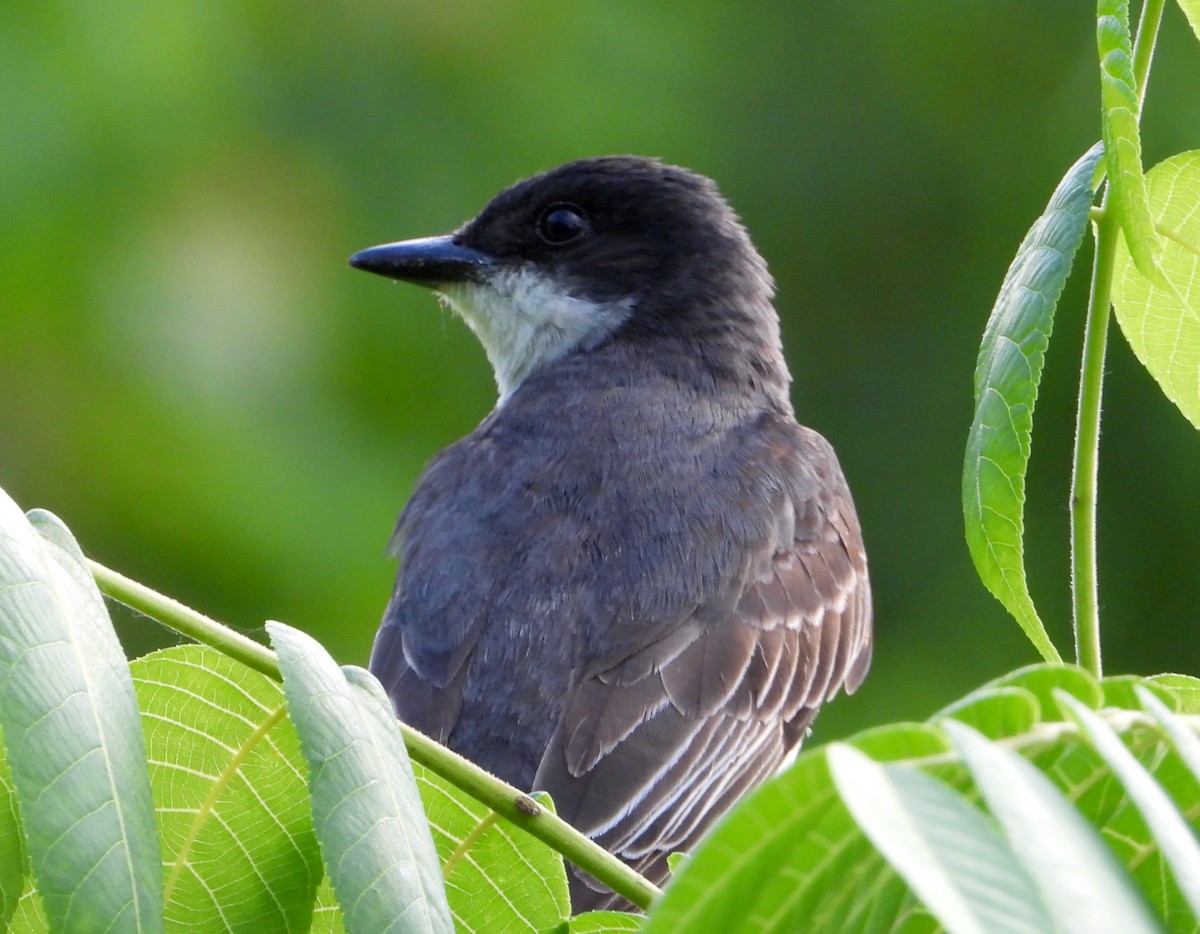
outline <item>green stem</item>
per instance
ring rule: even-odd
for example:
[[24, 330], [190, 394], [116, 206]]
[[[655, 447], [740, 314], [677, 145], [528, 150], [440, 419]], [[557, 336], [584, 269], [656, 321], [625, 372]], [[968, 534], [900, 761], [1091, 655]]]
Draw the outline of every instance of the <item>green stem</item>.
[[1133, 54], [1133, 68], [1136, 90], [1138, 97], [1139, 115], [1145, 100], [1149, 74], [1162, 16], [1166, 0], [1145, 0], [1140, 14]]
[[[542, 842], [643, 910], [661, 893], [657, 887], [519, 789], [504, 782], [404, 723], [399, 724], [411, 758]], [[279, 682], [281, 675], [275, 653], [244, 635], [92, 560], [88, 565], [102, 593], [184, 635], [210, 646]]]
[[88, 559], [89, 568], [101, 592], [112, 599], [131, 608], [196, 641], [213, 647], [249, 667], [280, 681], [281, 676], [276, 656], [270, 649], [242, 634], [156, 591], [94, 561]]
[[[1099, 677], [1102, 673], [1096, 549], [1096, 524], [1100, 425], [1103, 379], [1111, 306], [1112, 279], [1120, 227], [1114, 211], [1107, 209], [1108, 195], [1095, 215], [1096, 246], [1084, 338], [1071, 495], [1071, 534], [1072, 580], [1077, 663]], [[1165, 0], [1145, 0], [1141, 11], [1133, 52], [1133, 69], [1140, 116]]]
[[1119, 231], [1114, 211], [1106, 210], [1096, 225], [1096, 245], [1090, 298], [1085, 326], [1071, 496], [1072, 574], [1076, 662], [1099, 678], [1102, 674], [1101, 647], [1098, 602], [1096, 550], [1096, 515], [1100, 420], [1104, 365], [1110, 314], [1112, 274]]

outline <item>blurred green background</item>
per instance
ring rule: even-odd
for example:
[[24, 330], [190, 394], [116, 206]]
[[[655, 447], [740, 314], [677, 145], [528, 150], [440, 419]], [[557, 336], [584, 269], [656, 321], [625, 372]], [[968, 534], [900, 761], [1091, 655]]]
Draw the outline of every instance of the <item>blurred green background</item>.
[[[1093, 8], [1043, 0], [926, 3], [498, 2], [287, 4], [265, 0], [90, 3], [7, 1], [0, 13], [0, 483], [23, 507], [44, 506], [61, 515], [93, 557], [247, 631], [274, 617], [315, 633], [345, 662], [364, 663], [395, 572], [384, 546], [424, 461], [484, 417], [494, 401], [493, 377], [473, 337], [426, 293], [349, 270], [344, 258], [368, 244], [450, 230], [511, 180], [580, 156], [627, 151], [660, 156], [713, 176], [744, 218], [775, 273], [799, 416], [834, 441], [855, 492], [871, 556], [877, 623], [875, 670], [856, 699], [834, 703], [817, 726], [821, 739], [887, 720], [920, 716], [1034, 655], [1017, 628], [976, 580], [962, 537], [959, 483], [978, 339], [1009, 259], [1064, 171], [1099, 135]], [[1200, 671], [1195, 625], [1200, 596], [1199, 440], [1115, 336], [1111, 344], [1101, 471], [1101, 592], [1108, 671]], [[1086, 248], [1059, 312], [1036, 420], [1027, 522], [1033, 593], [1061, 650], [1070, 655], [1066, 505], [1086, 266]], [[1147, 164], [1200, 144], [1200, 49], [1177, 8], [1168, 6], [1143, 123]], [[131, 654], [162, 643], [167, 634], [124, 613], [120, 631]]]

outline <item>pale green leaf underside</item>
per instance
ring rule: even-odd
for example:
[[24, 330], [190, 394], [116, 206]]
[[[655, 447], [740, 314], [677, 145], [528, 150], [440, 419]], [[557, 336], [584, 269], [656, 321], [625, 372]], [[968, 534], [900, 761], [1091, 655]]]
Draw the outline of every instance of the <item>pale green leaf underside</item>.
[[1153, 168], [1147, 175], [1150, 203], [1155, 225], [1162, 234], [1164, 245], [1157, 282], [1146, 278], [1135, 265], [1126, 240], [1118, 244], [1113, 286], [1113, 305], [1122, 330], [1132, 349], [1166, 394], [1195, 427], [1200, 428], [1200, 150], [1175, 155]]
[[1145, 819], [1183, 895], [1196, 916], [1200, 918], [1200, 846], [1186, 820], [1161, 786], [1127, 749], [1117, 734], [1100, 716], [1064, 693], [1059, 700], [1080, 723], [1092, 744], [1118, 778], [1130, 799]]
[[314, 638], [277, 622], [266, 624], [282, 670], [287, 707], [309, 767], [309, 785], [314, 825], [328, 873], [349, 934], [383, 934], [387, 932], [453, 932], [453, 927], [437, 857], [398, 724], [380, 688], [364, 689], [365, 671], [344, 672]]
[[131, 663], [142, 714], [162, 845], [167, 921], [172, 931], [300, 932], [310, 929], [314, 894], [323, 871], [307, 801], [306, 769], [292, 725], [284, 715], [284, 694], [277, 683], [206, 646], [184, 645], [153, 653]]
[[129, 670], [100, 595], [68, 530], [49, 513], [33, 512], [28, 518], [0, 491], [0, 721], [34, 878], [50, 923], [62, 930], [160, 931], [163, 927], [160, 856], [140, 721]]
[[1049, 778], [1021, 756], [999, 744], [993, 743], [969, 727], [950, 721], [943, 726], [956, 745], [986, 803], [1032, 878], [1039, 881], [1047, 909], [1055, 920], [1054, 928], [1072, 934], [1150, 934], [1159, 930], [1132, 881], [1096, 831]]
[[1132, 250], [1135, 263], [1145, 276], [1153, 277], [1161, 252], [1161, 245], [1151, 222], [1145, 178], [1142, 167], [1139, 121], [1139, 103], [1133, 70], [1128, 4], [1125, 0], [1099, 0], [1097, 11], [1097, 40], [1100, 63], [1103, 138], [1110, 190], [1109, 208], [1117, 213], [1119, 224]]
[[1057, 303], [1084, 233], [1093, 197], [1093, 175], [1103, 150], [1098, 143], [1074, 164], [1057, 187], [1046, 208], [1025, 237], [1007, 273], [985, 329], [975, 374], [975, 412], [968, 439], [963, 477], [963, 503], [967, 543], [982, 582], [1013, 615], [1044, 659], [1060, 660], [1029, 595], [1023, 557], [1025, 478], [1030, 452], [1033, 412]]
[[849, 746], [835, 745], [827, 751], [830, 769], [840, 795], [860, 827], [942, 925], [955, 934], [1041, 934], [1054, 928], [1036, 886], [996, 828], [962, 795], [920, 770], [900, 765], [881, 765]]

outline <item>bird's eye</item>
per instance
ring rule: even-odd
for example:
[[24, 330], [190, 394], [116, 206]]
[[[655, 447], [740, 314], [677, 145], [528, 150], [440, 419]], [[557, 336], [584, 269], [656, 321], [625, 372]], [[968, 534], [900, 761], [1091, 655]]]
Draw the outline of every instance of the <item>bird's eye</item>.
[[538, 220], [537, 227], [538, 235], [547, 243], [555, 246], [565, 244], [584, 236], [590, 229], [587, 219], [579, 208], [568, 204], [555, 204], [545, 209]]

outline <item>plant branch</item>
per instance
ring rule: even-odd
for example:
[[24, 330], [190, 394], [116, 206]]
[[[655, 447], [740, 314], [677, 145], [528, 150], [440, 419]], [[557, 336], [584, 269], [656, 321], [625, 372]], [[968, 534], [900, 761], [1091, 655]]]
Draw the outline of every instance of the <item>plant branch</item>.
[[189, 638], [212, 647], [247, 666], [278, 681], [282, 678], [275, 654], [268, 648], [241, 633], [99, 563], [88, 558], [88, 566], [99, 588], [103, 594]]
[[[542, 842], [640, 908], [646, 909], [661, 890], [518, 788], [509, 785], [401, 721], [400, 727], [411, 758]], [[206, 644], [277, 681], [282, 680], [275, 652], [246, 636], [90, 559], [89, 568], [103, 594], [194, 640]]]
[[643, 910], [661, 893], [659, 889], [624, 863], [541, 805], [530, 795], [504, 782], [421, 733], [401, 723], [406, 745], [412, 758], [510, 822], [545, 843], [573, 864], [591, 875]]

